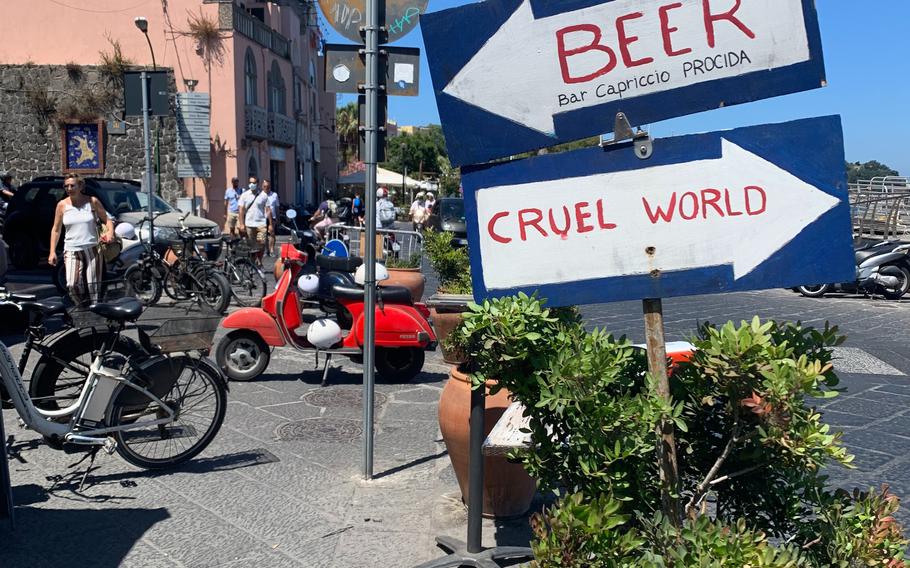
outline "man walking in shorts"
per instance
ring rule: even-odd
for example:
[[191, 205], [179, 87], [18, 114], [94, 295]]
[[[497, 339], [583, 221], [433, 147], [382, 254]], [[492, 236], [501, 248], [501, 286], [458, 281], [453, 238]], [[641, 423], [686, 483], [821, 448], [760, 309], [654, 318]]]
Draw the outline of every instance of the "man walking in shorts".
[[[251, 249], [260, 267], [267, 234], [267, 220], [270, 213], [268, 205], [268, 196], [266, 192], [255, 189], [256, 184], [251, 182], [251, 190], [243, 193], [239, 201], [239, 230], [246, 233]], [[264, 179], [263, 184], [269, 183]]]
[[226, 215], [225, 220], [224, 233], [228, 234], [232, 237], [236, 236], [238, 222], [239, 204], [239, 200], [241, 193], [239, 186], [239, 180], [236, 176], [231, 179], [231, 186], [225, 192]]

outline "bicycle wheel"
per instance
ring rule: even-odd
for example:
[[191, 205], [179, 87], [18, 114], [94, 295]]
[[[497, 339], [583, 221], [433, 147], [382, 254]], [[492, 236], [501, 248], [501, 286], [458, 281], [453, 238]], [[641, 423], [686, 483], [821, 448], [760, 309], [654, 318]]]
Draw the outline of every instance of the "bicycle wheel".
[[249, 259], [241, 258], [233, 261], [225, 266], [225, 274], [230, 282], [233, 295], [239, 306], [258, 306], [265, 295], [267, 290], [266, 280], [261, 270]]
[[175, 466], [194, 457], [207, 447], [219, 430], [224, 420], [227, 402], [226, 388], [219, 370], [209, 361], [188, 356], [177, 356], [155, 360], [151, 371], [147, 368], [131, 374], [130, 378], [156, 394], [176, 415], [175, 421], [161, 425], [141, 425], [141, 422], [164, 418], [168, 415], [140, 392], [125, 386], [116, 394], [108, 414], [109, 427], [131, 427], [127, 430], [115, 431], [113, 435], [117, 443], [117, 451], [128, 463], [147, 469], [161, 469]]
[[230, 283], [225, 275], [209, 267], [201, 267], [192, 275], [194, 291], [198, 300], [205, 304], [214, 311], [222, 314], [226, 312], [230, 302], [232, 294]]
[[[110, 331], [91, 328], [71, 329], [51, 339], [45, 345], [47, 351], [38, 359], [31, 377], [29, 387], [29, 394], [38, 408], [49, 410], [55, 410], [73, 403], [78, 397], [95, 356], [111, 335]], [[142, 352], [142, 347], [135, 341], [122, 335], [115, 341], [113, 349], [115, 353], [126, 357]], [[62, 419], [67, 421], [70, 416]]]
[[138, 299], [145, 306], [154, 305], [159, 301], [162, 291], [162, 284], [151, 271], [135, 264], [127, 270], [124, 276], [128, 293]]

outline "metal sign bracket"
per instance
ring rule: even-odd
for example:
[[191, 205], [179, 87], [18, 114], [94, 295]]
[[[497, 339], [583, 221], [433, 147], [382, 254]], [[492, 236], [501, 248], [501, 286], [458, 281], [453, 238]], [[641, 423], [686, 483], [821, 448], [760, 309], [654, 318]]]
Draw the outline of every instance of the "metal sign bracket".
[[608, 141], [601, 142], [601, 147], [606, 149], [619, 143], [632, 140], [635, 154], [638, 158], [643, 160], [651, 157], [653, 153], [653, 146], [650, 134], [638, 127], [634, 132], [625, 113], [620, 112], [616, 114], [614, 125], [613, 139]]

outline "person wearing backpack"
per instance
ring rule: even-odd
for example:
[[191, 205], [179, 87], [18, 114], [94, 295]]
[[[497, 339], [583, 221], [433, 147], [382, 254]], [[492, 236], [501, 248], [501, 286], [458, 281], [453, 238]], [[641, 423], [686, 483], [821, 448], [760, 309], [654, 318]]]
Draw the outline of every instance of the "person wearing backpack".
[[393, 228], [396, 216], [394, 205], [388, 198], [388, 191], [384, 188], [379, 188], [377, 192], [376, 215], [377, 227], [384, 228]]

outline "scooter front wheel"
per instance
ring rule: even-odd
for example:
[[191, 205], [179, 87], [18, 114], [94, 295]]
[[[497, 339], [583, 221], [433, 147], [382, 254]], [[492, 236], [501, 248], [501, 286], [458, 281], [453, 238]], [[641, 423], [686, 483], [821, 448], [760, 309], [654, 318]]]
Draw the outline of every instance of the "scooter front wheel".
[[814, 298], [819, 298], [825, 295], [829, 289], [829, 285], [825, 284], [821, 285], [805, 285], [797, 287], [798, 292], [804, 296]]
[[216, 361], [219, 366], [232, 381], [248, 381], [256, 378], [263, 373], [268, 366], [270, 359], [270, 351], [268, 346], [258, 334], [248, 330], [237, 330], [229, 333], [220, 340], [216, 350]]
[[375, 351], [375, 365], [379, 376], [390, 382], [397, 383], [408, 382], [421, 372], [425, 359], [425, 353], [423, 349], [414, 347], [408, 348], [403, 347], [391, 348], [377, 347]]

